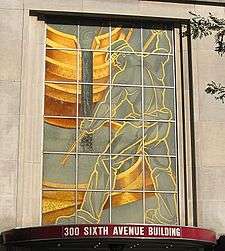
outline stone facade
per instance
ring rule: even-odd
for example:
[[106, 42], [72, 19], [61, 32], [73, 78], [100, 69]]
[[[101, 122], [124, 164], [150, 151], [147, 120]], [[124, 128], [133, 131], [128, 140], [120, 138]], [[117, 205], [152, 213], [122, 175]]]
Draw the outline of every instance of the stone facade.
[[[111, 14], [165, 18], [190, 19], [189, 10], [206, 16], [210, 11], [219, 17], [225, 17], [225, 9], [222, 5], [218, 6], [175, 3], [155, 1], [122, 0], [44, 0], [0, 0], [0, 115], [0, 174], [0, 232], [11, 228], [27, 226], [40, 224], [41, 163], [42, 127], [41, 129], [43, 104], [43, 87], [39, 84], [43, 82], [44, 62], [44, 22], [38, 21], [36, 17], [29, 16], [29, 10], [36, 10], [100, 14]], [[206, 83], [213, 81], [224, 83], [224, 72], [225, 62], [224, 58], [218, 56], [214, 50], [213, 38], [194, 41], [192, 45], [194, 97], [194, 114], [197, 191], [197, 204], [198, 226], [208, 228], [216, 231], [218, 235], [225, 233], [225, 221], [224, 217], [225, 199], [224, 191], [225, 167], [224, 149], [225, 143], [225, 126], [224, 105], [214, 100], [214, 98], [205, 94]], [[216, 1], [221, 3], [225, 1]]]

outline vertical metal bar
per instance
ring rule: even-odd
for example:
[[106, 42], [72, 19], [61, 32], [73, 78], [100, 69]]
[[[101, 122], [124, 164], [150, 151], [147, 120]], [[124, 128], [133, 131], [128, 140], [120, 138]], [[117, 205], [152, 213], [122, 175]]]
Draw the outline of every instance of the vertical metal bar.
[[[175, 58], [175, 45], [176, 41], [175, 32], [175, 28], [173, 25], [172, 30], [172, 42], [173, 54], [172, 52], [173, 60], [173, 73], [174, 89], [171, 90], [173, 90], [174, 102], [173, 104], [175, 120], [175, 136], [174, 140], [175, 142], [175, 146], [176, 166], [175, 170], [176, 174], [175, 173], [176, 179], [176, 186], [177, 196], [177, 200], [178, 208], [177, 206], [178, 213], [177, 217], [180, 225], [180, 213], [179, 206], [180, 202], [179, 189], [179, 177], [178, 160], [177, 140], [177, 106], [176, 108], [177, 100], [177, 95], [176, 97], [177, 91], [176, 75], [175, 69], [176, 65]], [[178, 53], [179, 55], [179, 52]]]
[[111, 91], [112, 87], [112, 71], [111, 48], [111, 40], [112, 28], [110, 24], [109, 29], [109, 34], [110, 38], [109, 43], [110, 43], [109, 50], [109, 75], [110, 73], [109, 80], [109, 100], [110, 104], [109, 125], [109, 139], [110, 143], [109, 146], [110, 159], [109, 164], [110, 172], [110, 180], [109, 197], [109, 204], [110, 202], [109, 211], [109, 222], [112, 223], [112, 170], [111, 172], [112, 166], [112, 162], [111, 164], [112, 158], [112, 152], [111, 148], [112, 136], [112, 125], [111, 127], [112, 119], [112, 110], [111, 99], [112, 95]]
[[141, 99], [142, 109], [141, 107], [142, 113], [142, 150], [142, 166], [143, 178], [142, 176], [143, 184], [143, 189], [142, 193], [143, 203], [142, 202], [143, 208], [143, 220], [145, 224], [146, 222], [145, 215], [146, 207], [145, 209], [146, 205], [145, 199], [146, 201], [146, 197], [145, 190], [146, 192], [145, 181], [145, 160], [144, 143], [144, 138], [145, 134], [144, 129], [144, 120], [145, 122], [144, 113], [144, 53], [143, 28], [141, 27], [141, 64], [141, 84], [142, 92]]
[[[42, 179], [41, 179], [40, 194], [41, 198], [40, 213], [40, 225], [42, 225], [43, 215], [42, 211], [43, 197], [43, 168], [44, 150], [44, 124], [45, 106], [45, 82], [43, 83], [42, 94], [42, 131], [41, 148], [41, 167], [41, 171], [40, 169]], [[45, 53], [43, 67], [44, 68], [43, 75], [44, 73], [43, 79], [45, 79], [46, 63], [46, 43], [45, 43], [43, 48]], [[45, 36], [45, 40], [47, 37], [47, 24], [45, 24]]]
[[178, 121], [176, 125], [176, 146], [177, 156], [176, 161], [177, 167], [178, 194], [179, 202], [178, 207], [179, 205], [179, 223], [185, 226], [186, 222], [186, 211], [185, 192], [186, 194], [185, 187], [185, 181], [184, 177], [185, 172], [184, 167], [185, 169], [184, 144], [183, 125], [184, 121], [183, 114], [183, 103], [182, 90], [183, 92], [182, 84], [183, 78], [182, 71], [181, 50], [180, 31], [180, 27], [175, 26], [174, 29], [174, 50], [175, 82], [176, 87], [175, 92], [176, 90], [176, 120]]
[[[79, 94], [80, 76], [80, 55], [81, 51], [79, 50], [76, 51], [77, 55], [76, 58], [77, 62], [76, 81], [76, 116], [75, 121], [76, 119], [75, 137], [75, 150], [76, 148], [75, 155], [75, 177], [76, 190], [75, 193], [76, 205], [75, 212], [77, 212], [78, 206], [78, 166], [79, 168], [78, 163], [79, 159], [78, 150], [79, 144], [78, 146], [79, 129], [78, 131], [79, 115]], [[78, 38], [77, 39], [79, 44], [79, 40], [80, 25], [77, 25], [78, 31], [77, 30], [78, 36]], [[75, 223], [77, 223], [77, 213], [75, 213]]]
[[184, 182], [183, 186], [184, 190], [184, 201], [185, 219], [185, 225], [189, 224], [188, 223], [188, 215], [187, 192], [187, 175], [186, 177], [187, 171], [187, 164], [186, 151], [187, 153], [186, 144], [186, 128], [185, 111], [184, 100], [185, 102], [184, 91], [184, 70], [183, 66], [184, 62], [183, 50], [182, 31], [182, 25], [180, 25], [179, 30], [180, 49], [180, 56], [181, 74], [181, 88], [182, 116], [182, 120], [181, 122], [183, 126], [182, 133], [183, 143], [182, 141], [183, 151], [183, 178]]
[[190, 23], [187, 27], [188, 31], [187, 41], [188, 57], [188, 63], [189, 87], [189, 91], [190, 99], [189, 97], [190, 117], [190, 130], [191, 138], [190, 136], [191, 161], [190, 159], [192, 170], [192, 176], [191, 174], [192, 180], [192, 187], [193, 213], [192, 211], [193, 219], [193, 223], [196, 227], [198, 225], [197, 210], [197, 198], [196, 169], [196, 163], [195, 158], [196, 160], [195, 151], [195, 138], [194, 119], [194, 115], [195, 117], [194, 110], [194, 103], [193, 96], [194, 98], [193, 87], [193, 81], [192, 62], [192, 58], [191, 47], [192, 49], [191, 40], [191, 36]]

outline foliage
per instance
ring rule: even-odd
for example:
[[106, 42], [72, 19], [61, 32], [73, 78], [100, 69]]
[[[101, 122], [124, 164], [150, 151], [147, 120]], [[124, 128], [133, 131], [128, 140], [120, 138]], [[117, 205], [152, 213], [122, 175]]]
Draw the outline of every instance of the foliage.
[[212, 82], [207, 84], [207, 88], [205, 90], [206, 93], [209, 94], [214, 95], [214, 96], [216, 100], [221, 100], [223, 104], [224, 103], [225, 95], [225, 87], [220, 84], [220, 83], [218, 84], [213, 81]]
[[[224, 39], [225, 33], [225, 19], [216, 17], [211, 13], [209, 13], [208, 17], [203, 17], [194, 13], [191, 12], [189, 13], [193, 16], [190, 22], [191, 30], [191, 35], [193, 39], [201, 39], [208, 36], [215, 34], [215, 52], [216, 50], [221, 57], [225, 52], [225, 43]], [[222, 101], [222, 103], [224, 103], [225, 97], [225, 88], [222, 84], [211, 81], [213, 82], [207, 84], [207, 89], [206, 87], [205, 92], [208, 94], [214, 95], [215, 99], [218, 100]], [[188, 35], [186, 31], [183, 35]]]
[[211, 35], [215, 32], [215, 45], [216, 43], [215, 50], [222, 56], [225, 52], [225, 44], [224, 40], [225, 32], [225, 19], [215, 17], [211, 12], [208, 17], [203, 17], [194, 13], [190, 12], [191, 15], [193, 16], [190, 22], [191, 28], [191, 34], [193, 39], [202, 38]]

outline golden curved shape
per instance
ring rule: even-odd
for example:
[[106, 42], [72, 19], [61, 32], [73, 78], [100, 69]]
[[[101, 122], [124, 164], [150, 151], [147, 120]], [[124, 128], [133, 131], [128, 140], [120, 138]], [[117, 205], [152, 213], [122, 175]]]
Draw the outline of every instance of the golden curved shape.
[[[80, 49], [76, 36], [64, 33], [49, 26], [47, 26], [47, 38], [46, 43], [51, 49], [46, 49], [46, 81], [52, 81], [52, 84], [46, 84], [46, 90], [45, 95], [51, 99], [56, 105], [62, 106], [63, 105], [56, 102], [61, 101], [76, 104], [79, 100], [77, 102], [76, 87], [69, 87], [69, 85], [54, 85], [54, 81], [73, 81], [71, 82], [81, 81], [82, 71], [82, 67], [81, 52], [74, 50], [66, 50], [67, 49]], [[95, 37], [92, 44], [91, 49], [96, 50], [106, 50], [104, 51], [93, 51], [93, 83], [107, 83], [109, 78], [110, 71], [109, 66], [109, 60], [106, 60], [107, 50], [110, 40], [113, 42], [119, 39], [124, 39], [129, 40], [133, 30], [131, 28], [126, 36], [124, 33], [123, 28], [119, 27], [112, 30], [110, 39], [110, 33], [101, 34]], [[94, 84], [93, 89], [93, 103], [100, 101], [104, 97], [106, 86], [99, 91], [101, 89]], [[66, 123], [59, 122], [59, 119], [46, 119], [47, 122], [53, 125], [70, 128], [74, 128], [74, 124], [70, 122]], [[49, 109], [55, 109], [55, 106], [49, 106]], [[54, 110], [48, 112], [54, 116]], [[80, 92], [78, 95], [78, 99], [80, 99]], [[61, 50], [56, 48], [66, 48]], [[68, 114], [68, 115], [72, 116], [75, 114]], [[63, 110], [61, 106], [60, 110]], [[54, 48], [58, 49], [54, 50]]]
[[75, 49], [79, 48], [78, 43], [76, 36], [65, 33], [57, 30], [49, 26], [47, 26], [47, 38], [53, 41], [62, 45], [63, 45], [64, 48], [71, 48]]
[[[49, 199], [44, 197], [43, 202], [42, 208], [43, 212], [43, 219], [42, 217], [43, 224], [54, 224], [59, 217], [63, 215], [65, 218], [65, 216], [69, 216], [74, 214], [76, 210], [76, 205], [74, 201], [77, 201], [77, 208], [78, 210], [82, 202], [85, 192], [78, 192], [77, 195], [77, 200], [74, 193], [73, 196], [73, 200], [69, 201], [62, 200], [62, 201], [54, 199]], [[112, 193], [112, 207], [117, 207], [135, 202], [143, 199], [143, 194], [138, 192], [134, 193], [124, 192], [114, 192], [116, 193]], [[156, 196], [154, 192], [149, 192], [145, 194], [146, 199], [148, 197]], [[107, 201], [104, 207], [104, 209], [110, 208], [109, 207], [109, 201]]]
[[[141, 156], [138, 160], [132, 167], [125, 171], [117, 175], [116, 180], [115, 189], [138, 189], [142, 188], [142, 183], [143, 178], [142, 173], [142, 159]], [[72, 184], [68, 184], [49, 182], [43, 182], [43, 188], [52, 189], [76, 189], [76, 185]], [[78, 185], [77, 189], [85, 189], [87, 188], [87, 184], [82, 183]], [[139, 182], [135, 183], [137, 180], [142, 182]], [[150, 182], [149, 185], [151, 185]], [[55, 198], [54, 195], [53, 198]]]
[[[58, 100], [71, 103], [77, 103], [77, 91], [78, 93], [78, 101], [80, 104], [81, 87], [76, 85], [77, 84], [71, 85], [73, 84], [55, 84], [47, 83], [46, 86], [45, 91], [45, 95], [46, 95], [55, 99]], [[105, 85], [97, 85], [93, 90], [93, 102], [95, 103], [101, 101], [103, 98], [105, 93], [104, 92], [107, 88], [109, 86]]]
[[[49, 189], [49, 191], [44, 190], [43, 195], [43, 219], [46, 224], [54, 223], [59, 216], [64, 215], [64, 216], [74, 214], [77, 200], [77, 207], [78, 209], [82, 203], [87, 185], [88, 184], [79, 184], [77, 188], [85, 191], [75, 191], [76, 187], [74, 184], [66, 184], [50, 182], [43, 182], [43, 189]], [[115, 189], [134, 190], [142, 190], [143, 180], [142, 164], [142, 160], [140, 157], [137, 162], [133, 166], [127, 170], [117, 175]], [[142, 193], [116, 192], [112, 193], [112, 206], [115, 207], [131, 203], [142, 199]], [[146, 178], [145, 185], [148, 190], [154, 190], [154, 186], [149, 174]], [[53, 191], [50, 189], [73, 189], [73, 191]], [[104, 207], [105, 209], [109, 207], [109, 203], [108, 201]], [[150, 196], [150, 193], [147, 195]], [[76, 198], [77, 193], [77, 199]]]
[[[92, 44], [91, 49], [96, 50], [100, 49], [104, 49], [108, 47], [109, 47], [110, 41], [110, 34], [108, 33], [104, 33], [106, 34], [103, 34], [96, 36], [93, 40]], [[112, 41], [116, 41], [120, 37], [123, 32], [121, 27], [113, 29], [111, 35], [111, 39]]]

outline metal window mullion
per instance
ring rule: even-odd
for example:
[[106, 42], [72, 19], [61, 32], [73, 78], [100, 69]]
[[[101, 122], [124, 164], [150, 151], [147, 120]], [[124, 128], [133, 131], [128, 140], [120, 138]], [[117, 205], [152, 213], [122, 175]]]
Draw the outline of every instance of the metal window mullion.
[[[98, 156], [100, 155], [105, 156], [109, 156], [109, 155], [113, 156], [117, 156], [117, 154], [104, 153], [104, 154], [97, 152], [96, 153], [94, 152], [86, 153], [88, 152], [80, 152], [78, 153], [77, 154], [80, 155], [89, 155]], [[45, 151], [42, 153], [47, 154], [54, 154], [71, 155], [77, 155], [75, 154], [77, 153], [75, 152], [69, 152], [53, 151]], [[171, 155], [155, 154], [149, 154], [146, 156], [153, 157], [161, 157], [168, 158], [170, 157], [175, 159], [176, 157], [176, 155]], [[139, 157], [143, 155], [141, 154], [122, 154], [123, 153], [119, 154], [122, 156]]]
[[182, 93], [183, 83], [182, 54], [181, 29], [176, 27], [174, 30], [174, 50], [175, 58], [174, 56], [175, 64], [175, 71], [176, 93], [176, 120], [178, 121], [176, 129], [177, 152], [177, 179], [178, 183], [179, 213], [179, 220], [180, 224], [185, 225], [186, 223], [186, 207], [185, 176], [184, 178], [185, 172], [185, 156], [184, 149], [185, 145], [184, 144], [185, 138], [183, 134], [185, 129], [183, 109], [183, 100]]
[[[63, 51], [83, 51], [102, 52], [106, 53], [107, 51], [108, 50], [95, 49], [97, 50], [85, 48], [81, 48], [77, 49], [78, 48], [59, 47], [47, 47], [47, 50], [53, 50], [58, 51], [56, 50]], [[126, 51], [120, 50], [121, 53], [128, 54], [143, 54], [148, 56], [152, 55], [161, 56], [173, 56], [173, 53], [163, 53], [145, 52], [143, 50], [141, 51]], [[117, 53], [118, 51], [111, 50], [111, 52], [113, 52]]]
[[[42, 211], [43, 199], [43, 191], [44, 191], [43, 187], [43, 176], [44, 166], [43, 162], [44, 156], [44, 122], [45, 104], [45, 82], [43, 83], [42, 96], [42, 131], [41, 148], [41, 170], [40, 168], [41, 176], [39, 177], [42, 177], [41, 179], [40, 190], [40, 196], [41, 200], [40, 205], [40, 216], [39, 220], [41, 226], [42, 225], [43, 215]], [[43, 73], [45, 76], [46, 68], [46, 42], [44, 45], [45, 56], [44, 57], [44, 69]], [[47, 36], [47, 25], [45, 22], [45, 39]], [[44, 78], [45, 80], [45, 77]]]
[[[173, 105], [174, 109], [175, 125], [175, 139], [174, 137], [175, 143], [175, 156], [179, 155], [178, 154], [177, 147], [177, 109], [176, 105], [177, 101], [177, 95], [176, 97], [177, 91], [176, 75], [175, 70], [176, 65], [175, 62], [175, 42], [175, 29], [173, 26], [172, 33], [172, 39], [173, 57], [173, 71], [174, 89], [174, 94], [173, 92], [174, 97], [173, 101], [174, 101]], [[179, 173], [178, 166], [178, 158], [176, 158], [176, 169], [175, 167], [176, 175], [176, 191], [180, 191], [179, 190], [178, 184], [179, 182], [178, 171]], [[177, 210], [177, 219], [180, 225], [180, 219], [179, 200], [180, 200], [178, 195], [177, 199], [176, 197], [178, 207]], [[179, 195], [179, 193], [177, 194]]]
[[143, 29], [141, 26], [141, 52], [142, 50], [141, 57], [141, 76], [142, 98], [141, 96], [142, 102], [142, 139], [142, 170], [143, 174], [142, 178], [143, 182], [142, 186], [143, 186], [142, 196], [143, 200], [142, 207], [143, 205], [143, 219], [144, 223], [146, 222], [145, 218], [145, 214], [146, 208], [145, 210], [146, 205], [145, 198], [146, 200], [145, 189], [146, 191], [145, 184], [145, 163], [144, 146], [144, 136], [145, 138], [144, 124], [145, 120], [144, 119], [144, 59], [143, 55], [144, 51], [143, 38]]
[[110, 107], [109, 121], [109, 142], [110, 140], [109, 149], [109, 154], [110, 152], [109, 161], [109, 167], [110, 171], [109, 172], [110, 176], [110, 180], [109, 197], [109, 223], [112, 223], [112, 169], [112, 162], [111, 164], [112, 158], [111, 156], [112, 152], [111, 146], [112, 140], [112, 128], [111, 124], [112, 120], [112, 103], [111, 105], [112, 99], [111, 101], [112, 95], [111, 91], [112, 89], [112, 72], [111, 55], [111, 43], [112, 45], [111, 37], [112, 31], [112, 27], [110, 24], [109, 29], [109, 37], [110, 39], [109, 44], [110, 42], [109, 49], [109, 76], [109, 103]]
[[[46, 118], [54, 118], [71, 119], [77, 118], [82, 119], [93, 119], [93, 117], [74, 116], [68, 116], [52, 115], [47, 115], [43, 117]], [[148, 119], [142, 119], [146, 122], [158, 122], [165, 123], [169, 122], [174, 123], [177, 121], [175, 120], [162, 120], [158, 119], [160, 120]], [[118, 118], [114, 118], [114, 120], [119, 121], [123, 121], [121, 122], [127, 121], [127, 122], [131, 121], [135, 121], [137, 122], [141, 120], [137, 119], [126, 119]], [[109, 120], [110, 118], [111, 117], [108, 117], [104, 118], [95, 118], [95, 120]]]
[[[43, 191], [67, 191], [76, 192], [76, 188], [43, 188]], [[142, 191], [143, 190], [129, 189], [117, 189], [112, 191], [118, 193], [123, 193], [127, 192], [132, 193], [141, 193]], [[154, 195], [157, 191], [159, 193], [170, 194], [176, 194], [179, 192], [177, 191], [159, 190], [145, 190], [149, 193], [154, 193]], [[106, 190], [100, 189], [92, 189], [87, 191], [96, 192], [106, 192], [104, 191], [110, 192], [110, 189]], [[80, 192], [86, 192], [87, 190], [83, 188], [84, 189], [79, 189]]]
[[[77, 82], [76, 91], [76, 120], [75, 139], [76, 140], [75, 145], [76, 149], [75, 154], [75, 181], [76, 189], [75, 196], [76, 201], [75, 215], [75, 223], [77, 223], [77, 218], [78, 200], [78, 162], [78, 156], [79, 158], [78, 151], [79, 144], [78, 140], [79, 136], [78, 124], [79, 100], [79, 91], [80, 73], [80, 52], [78, 49], [77, 54], [77, 66], [76, 77], [77, 79], [76, 84]], [[80, 26], [79, 24], [77, 25], [78, 31], [78, 40], [79, 42], [80, 30]]]
[[[45, 83], [54, 84], [58, 85], [63, 84], [75, 85], [77, 83], [73, 81], [64, 81], [48, 80], [46, 81], [45, 82]], [[146, 85], [148, 86], [144, 86], [144, 88], [152, 88], [156, 89], [154, 88], [161, 89], [174, 89], [174, 86], [164, 86], [150, 85]], [[134, 84], [134, 85], [126, 83], [122, 84], [119, 83], [115, 83], [114, 86], [123, 87], [137, 87], [141, 88], [141, 85], [138, 85]], [[92, 85], [95, 83], [91, 82], [87, 83], [83, 82], [78, 83], [82, 86], [83, 85]], [[107, 86], [107, 83], [98, 83], [94, 85], [103, 86]]]
[[[186, 150], [184, 154], [185, 154], [186, 164], [185, 162], [186, 170], [185, 169], [187, 196], [186, 198], [187, 212], [187, 224], [193, 225], [197, 225], [196, 205], [197, 201], [196, 202], [197, 197], [196, 188], [195, 165], [195, 153], [194, 130], [193, 124], [194, 118], [193, 100], [192, 77], [192, 71], [191, 46], [191, 41], [188, 35], [187, 37], [180, 37], [183, 45], [183, 49], [182, 53], [183, 57], [183, 73], [185, 76], [183, 79], [183, 95], [184, 111], [185, 131], [184, 131], [186, 138], [185, 142], [184, 142]], [[182, 34], [185, 29], [184, 25], [181, 25], [181, 30]], [[187, 27], [189, 33], [190, 26]]]

